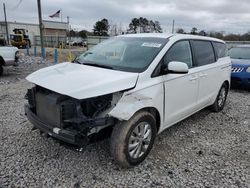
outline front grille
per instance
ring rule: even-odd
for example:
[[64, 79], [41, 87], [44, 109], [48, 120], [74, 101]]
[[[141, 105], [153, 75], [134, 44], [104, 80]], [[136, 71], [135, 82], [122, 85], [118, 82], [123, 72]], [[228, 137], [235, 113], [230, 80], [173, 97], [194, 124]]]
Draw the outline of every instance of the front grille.
[[36, 110], [37, 116], [41, 119], [46, 123], [54, 127], [60, 127], [61, 125], [61, 116], [60, 103], [59, 98], [60, 100], [60, 95], [55, 93], [46, 94], [46, 93], [37, 92], [36, 95]]
[[63, 121], [73, 119], [77, 112], [76, 111], [76, 104], [72, 103], [63, 103], [61, 106], [61, 116]]
[[238, 73], [242, 72], [244, 68], [238, 67], [232, 67], [231, 70], [233, 73]]

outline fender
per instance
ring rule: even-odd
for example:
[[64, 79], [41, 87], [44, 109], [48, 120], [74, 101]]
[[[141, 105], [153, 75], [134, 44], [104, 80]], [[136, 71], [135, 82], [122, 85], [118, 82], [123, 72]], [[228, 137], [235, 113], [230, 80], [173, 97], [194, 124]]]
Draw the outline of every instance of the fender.
[[164, 98], [164, 92], [163, 83], [159, 83], [157, 84], [147, 88], [136, 91], [129, 93], [124, 93], [124, 94], [113, 109], [109, 112], [109, 115], [114, 117], [120, 120], [128, 120], [138, 111], [144, 108], [151, 107], [157, 109], [160, 114], [161, 120], [161, 125], [163, 124], [163, 120]]

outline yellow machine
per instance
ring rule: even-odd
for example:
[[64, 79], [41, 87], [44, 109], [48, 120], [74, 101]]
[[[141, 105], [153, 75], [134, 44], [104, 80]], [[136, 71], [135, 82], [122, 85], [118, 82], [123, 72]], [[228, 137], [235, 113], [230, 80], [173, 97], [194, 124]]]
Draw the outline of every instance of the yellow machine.
[[19, 48], [29, 48], [31, 47], [31, 43], [28, 35], [26, 35], [27, 30], [23, 29], [14, 29], [13, 32], [15, 33], [10, 35], [11, 45], [14, 46], [18, 47]]

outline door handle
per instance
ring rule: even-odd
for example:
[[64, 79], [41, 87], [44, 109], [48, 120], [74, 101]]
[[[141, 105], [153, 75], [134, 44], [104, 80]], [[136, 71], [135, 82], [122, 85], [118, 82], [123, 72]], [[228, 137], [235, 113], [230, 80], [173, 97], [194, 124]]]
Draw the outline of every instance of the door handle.
[[193, 76], [188, 79], [191, 81], [193, 81], [198, 79], [198, 76]]

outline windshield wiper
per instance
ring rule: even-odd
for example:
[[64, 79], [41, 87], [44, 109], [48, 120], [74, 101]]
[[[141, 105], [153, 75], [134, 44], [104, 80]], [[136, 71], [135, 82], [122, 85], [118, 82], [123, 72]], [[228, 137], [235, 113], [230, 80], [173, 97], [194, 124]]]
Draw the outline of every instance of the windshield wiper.
[[83, 64], [76, 58], [77, 59], [73, 60], [74, 63]]
[[94, 63], [83, 63], [81, 64], [86, 65], [98, 67], [110, 69], [115, 69], [113, 67], [106, 65]]

